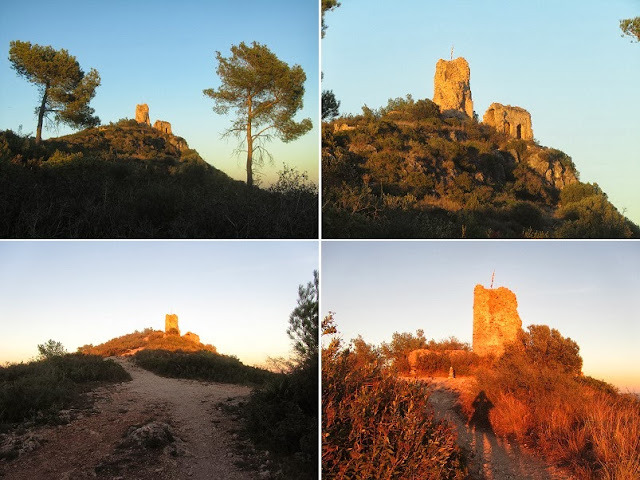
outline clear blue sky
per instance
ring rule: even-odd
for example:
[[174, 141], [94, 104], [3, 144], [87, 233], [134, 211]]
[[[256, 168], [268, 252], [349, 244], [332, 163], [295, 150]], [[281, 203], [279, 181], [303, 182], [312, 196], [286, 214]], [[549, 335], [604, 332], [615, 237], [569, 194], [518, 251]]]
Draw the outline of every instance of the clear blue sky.
[[640, 96], [638, 90], [640, 75], [640, 45], [620, 36], [619, 20], [640, 15], [640, 2], [636, 0], [575, 0], [547, 1], [470, 0], [440, 1], [406, 0], [395, 2], [376, 0], [345, 0], [340, 7], [325, 16], [328, 29], [322, 43], [323, 89], [332, 89], [341, 103], [341, 112], [358, 114], [364, 104], [374, 108], [386, 105], [388, 99], [412, 94], [414, 98], [432, 98], [435, 65], [439, 58], [449, 58], [451, 46], [455, 47], [454, 56], [464, 56], [470, 64], [474, 109], [481, 117], [492, 102], [521, 106], [531, 112], [535, 138], [543, 145], [560, 149], [572, 157], [584, 182], [597, 182], [619, 210], [627, 209], [626, 213], [635, 223], [640, 223], [640, 150], [636, 147], [640, 129]]
[[473, 290], [476, 284], [490, 285], [492, 273], [495, 269], [495, 286], [506, 286], [517, 295], [519, 313], [525, 327], [532, 324], [545, 324], [578, 342], [584, 362], [584, 373], [605, 380], [622, 388], [640, 392], [640, 242], [513, 241], [349, 242], [324, 241], [322, 245], [321, 315], [333, 310], [342, 337], [347, 341], [360, 334], [368, 343], [390, 342], [394, 332], [414, 332], [422, 328], [428, 338], [443, 339], [453, 335], [465, 342], [472, 343], [473, 313]]
[[[135, 104], [148, 103], [152, 125], [157, 119], [171, 122], [174, 134], [184, 137], [208, 162], [237, 179], [246, 179], [243, 159], [233, 155], [237, 140], [221, 140], [220, 135], [230, 124], [231, 117], [222, 117], [212, 111], [213, 101], [202, 94], [203, 89], [219, 87], [220, 83], [216, 73], [215, 50], [229, 57], [231, 45], [256, 41], [266, 45], [284, 62], [301, 65], [307, 75], [304, 109], [297, 114], [297, 119], [312, 118], [314, 129], [293, 143], [284, 144], [277, 139], [270, 143], [275, 165], [265, 165], [263, 183], [270, 184], [285, 163], [307, 173], [317, 183], [319, 163], [319, 111], [318, 4], [317, 0], [229, 1], [186, 0], [179, 2], [165, 0], [145, 1], [55, 1], [34, 0], [29, 2], [0, 2], [0, 46], [3, 52], [0, 56], [0, 129], [17, 129], [22, 124], [23, 133], [35, 133], [37, 120], [33, 112], [38, 103], [37, 88], [16, 75], [7, 59], [10, 40], [19, 40], [66, 49], [75, 56], [85, 71], [93, 67], [99, 71], [103, 82], [91, 104], [104, 124], [124, 118], [135, 118]], [[48, 130], [43, 133], [44, 138], [71, 133], [69, 128], [61, 128], [59, 132]]]
[[26, 360], [37, 355], [37, 345], [51, 339], [60, 341], [70, 352], [85, 344], [99, 344], [118, 336], [148, 327], [164, 331], [165, 313], [178, 314], [181, 332], [191, 331], [199, 335], [203, 343], [214, 344], [220, 353], [232, 355], [249, 364], [263, 364], [267, 357], [290, 356], [291, 342], [286, 333], [289, 315], [296, 305], [299, 285], [313, 280], [313, 269], [318, 270], [318, 241], [242, 242], [145, 242], [129, 241], [107, 242], [25, 242], [0, 242], [0, 326], [0, 363]]

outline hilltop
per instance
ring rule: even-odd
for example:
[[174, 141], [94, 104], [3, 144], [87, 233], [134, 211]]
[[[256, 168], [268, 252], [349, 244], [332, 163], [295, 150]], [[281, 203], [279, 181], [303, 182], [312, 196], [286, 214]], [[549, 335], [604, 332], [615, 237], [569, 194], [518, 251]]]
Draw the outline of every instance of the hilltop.
[[434, 81], [434, 100], [406, 98], [390, 99], [387, 105], [376, 110], [364, 106], [362, 115], [346, 115], [322, 124], [323, 237], [331, 238], [640, 238], [640, 228], [618, 211], [597, 184], [580, 183], [578, 170], [570, 157], [560, 150], [542, 145], [534, 138], [531, 116], [523, 107], [492, 103], [480, 121], [473, 109], [469, 64], [461, 57], [450, 61], [438, 60]]
[[124, 119], [116, 123], [46, 140], [37, 146], [33, 138], [21, 136], [9, 130], [0, 133], [0, 237], [21, 238], [317, 238], [317, 195], [315, 187], [307, 181], [305, 175], [285, 167], [278, 182], [268, 189], [250, 188], [207, 163], [183, 138], [136, 121]]
[[640, 230], [611, 204], [598, 185], [579, 182], [579, 174], [571, 158], [560, 150], [543, 146], [534, 140], [516, 139], [472, 118], [448, 117], [442, 114], [437, 105], [427, 99], [415, 101], [409, 97], [390, 100], [386, 107], [375, 110], [363, 107], [363, 115], [347, 116], [323, 124], [322, 170], [323, 174], [323, 236], [329, 238], [379, 237], [416, 238], [639, 238]]
[[217, 353], [216, 348], [212, 345], [201, 343], [198, 337], [193, 335], [194, 334], [181, 336], [147, 328], [142, 331], [138, 331], [120, 336], [98, 345], [86, 345], [79, 348], [78, 352], [89, 355], [97, 355], [105, 357], [116, 356], [129, 356], [143, 350], [157, 350], [191, 352], [205, 351], [213, 353]]

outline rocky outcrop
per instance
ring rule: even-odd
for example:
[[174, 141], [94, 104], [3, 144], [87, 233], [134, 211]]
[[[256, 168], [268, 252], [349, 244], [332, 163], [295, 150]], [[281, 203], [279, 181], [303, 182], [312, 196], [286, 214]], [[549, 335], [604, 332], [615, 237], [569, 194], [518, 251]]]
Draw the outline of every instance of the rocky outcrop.
[[169, 122], [164, 121], [160, 120], [156, 120], [155, 124], [154, 122], [153, 128], [162, 132], [163, 133], [171, 135], [172, 134], [171, 125]]
[[169, 143], [177, 148], [181, 151], [184, 151], [189, 149], [189, 148], [188, 144], [184, 138], [172, 135], [169, 138]]
[[188, 332], [183, 335], [183, 338], [191, 341], [195, 343], [200, 343], [200, 337], [196, 334], [192, 332]]
[[458, 114], [462, 113], [471, 118], [473, 117], [473, 104], [470, 86], [470, 69], [467, 61], [462, 56], [453, 60], [448, 61], [441, 59], [437, 62], [434, 80], [434, 91], [433, 102], [437, 104], [443, 114]]
[[492, 103], [483, 116], [483, 123], [492, 126], [497, 130], [517, 139], [529, 140], [533, 140], [531, 117], [530, 113], [526, 110], [520, 107], [507, 105], [507, 106], [497, 103]]
[[517, 303], [516, 296], [509, 288], [502, 287], [495, 289], [487, 289], [477, 284], [474, 290], [473, 319], [473, 351], [477, 354], [483, 356], [491, 354], [499, 356], [503, 353], [506, 344], [515, 341], [522, 328], [522, 322], [517, 311]]
[[135, 446], [143, 448], [160, 448], [174, 441], [175, 435], [171, 426], [166, 423], [158, 421], [153, 421], [141, 426], [134, 426], [130, 427], [124, 440], [120, 446]]
[[577, 172], [570, 158], [562, 152], [557, 150], [544, 148], [535, 151], [527, 157], [526, 162], [530, 167], [544, 178], [547, 183], [558, 189], [561, 189], [568, 185], [578, 182]]
[[175, 314], [166, 314], [165, 321], [165, 334], [174, 334], [179, 336], [180, 332], [178, 322], [178, 316]]
[[139, 123], [144, 123], [150, 126], [149, 108], [147, 104], [137, 104], [136, 107], [135, 116], [135, 120]]

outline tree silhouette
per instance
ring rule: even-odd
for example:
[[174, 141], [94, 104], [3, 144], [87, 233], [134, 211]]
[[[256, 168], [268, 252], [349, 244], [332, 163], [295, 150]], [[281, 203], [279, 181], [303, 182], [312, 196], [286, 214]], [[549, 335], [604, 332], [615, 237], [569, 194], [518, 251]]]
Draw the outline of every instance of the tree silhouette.
[[94, 109], [89, 107], [89, 103], [95, 95], [95, 90], [100, 84], [100, 76], [94, 68], [86, 75], [80, 67], [75, 57], [71, 55], [65, 50], [56, 50], [49, 46], [42, 46], [20, 41], [10, 41], [9, 59], [13, 69], [21, 76], [27, 79], [31, 83], [38, 85], [41, 97], [40, 104], [36, 109], [38, 120], [36, 139], [36, 144], [40, 143], [43, 119], [52, 113], [54, 122], [58, 123], [62, 122], [72, 127], [89, 127], [99, 125], [101, 120], [94, 114]]
[[58, 356], [61, 356], [67, 353], [64, 347], [61, 342], [55, 341], [51, 339], [43, 344], [38, 344], [37, 348], [39, 353], [38, 358], [41, 359], [47, 359]]
[[319, 316], [318, 309], [319, 282], [318, 271], [313, 271], [314, 279], [305, 286], [301, 285], [299, 287], [297, 306], [292, 312], [289, 319], [289, 327], [286, 332], [294, 342], [294, 349], [298, 357], [301, 364], [307, 364], [317, 360], [318, 352], [318, 347], [319, 327], [318, 320]]
[[214, 111], [219, 114], [225, 114], [233, 107], [236, 112], [236, 117], [231, 126], [222, 136], [233, 134], [242, 139], [242, 143], [246, 142], [247, 158], [246, 166], [248, 187], [253, 185], [253, 163], [261, 164], [264, 155], [269, 155], [263, 144], [276, 136], [285, 142], [295, 140], [312, 128], [311, 119], [305, 119], [298, 123], [293, 120], [294, 114], [303, 107], [304, 84], [306, 76], [302, 68], [298, 65], [291, 67], [282, 61], [265, 46], [254, 41], [250, 47], [243, 42], [239, 45], [231, 47], [231, 57], [225, 57], [218, 51], [216, 55], [218, 66], [216, 71], [223, 83], [217, 90], [205, 88], [204, 93], [215, 101]]
[[324, 90], [321, 97], [322, 103], [322, 121], [328, 120], [330, 121], [339, 115], [339, 111], [340, 101], [337, 100], [332, 90]]

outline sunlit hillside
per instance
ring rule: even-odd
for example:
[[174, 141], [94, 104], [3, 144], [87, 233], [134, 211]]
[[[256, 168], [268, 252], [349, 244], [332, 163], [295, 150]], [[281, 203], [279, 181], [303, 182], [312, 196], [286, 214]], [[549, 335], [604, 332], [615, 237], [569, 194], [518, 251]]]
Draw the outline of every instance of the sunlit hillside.
[[503, 355], [480, 356], [454, 338], [441, 342], [427, 341], [422, 332], [394, 334], [392, 339], [378, 346], [366, 343], [360, 336], [347, 345], [340, 339], [335, 321], [329, 315], [323, 325], [327, 340], [323, 350], [323, 470], [328, 478], [369, 478], [374, 472], [383, 472], [386, 479], [420, 475], [424, 478], [480, 478], [505, 472], [518, 476], [553, 471], [562, 478], [572, 475], [582, 479], [635, 479], [640, 471], [640, 401], [633, 395], [621, 393], [608, 383], [582, 374], [579, 347], [574, 341], [543, 325], [531, 326], [506, 347]]
[[323, 236], [330, 238], [639, 238], [640, 229], [617, 210], [597, 184], [581, 183], [572, 159], [560, 150], [540, 145], [537, 141], [514, 138], [472, 118], [443, 115], [437, 105], [428, 99], [415, 101], [410, 96], [389, 101], [387, 106], [374, 110], [365, 106], [361, 115], [348, 115], [323, 124], [322, 170], [323, 174]]

